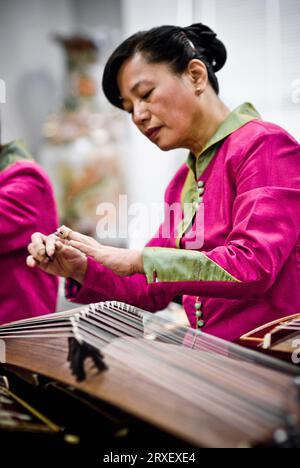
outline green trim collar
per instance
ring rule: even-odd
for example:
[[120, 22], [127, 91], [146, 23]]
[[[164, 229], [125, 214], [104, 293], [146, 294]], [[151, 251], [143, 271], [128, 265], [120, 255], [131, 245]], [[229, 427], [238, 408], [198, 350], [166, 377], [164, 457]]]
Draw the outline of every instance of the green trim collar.
[[188, 166], [194, 171], [195, 163], [195, 159], [199, 160], [200, 156], [204, 157], [204, 153], [218, 143], [219, 143], [227, 137], [232, 133], [237, 130], [243, 126], [247, 123], [255, 119], [261, 119], [261, 116], [251, 103], [245, 103], [242, 104], [232, 111], [228, 116], [222, 123], [213, 136], [209, 140], [201, 152], [197, 157], [190, 151], [187, 162]]
[[21, 140], [17, 140], [3, 146], [0, 152], [0, 172], [6, 169], [13, 164], [21, 160], [33, 161], [33, 159], [25, 147], [25, 143]]
[[[189, 169], [181, 194], [181, 202], [182, 210], [184, 214], [184, 218], [177, 228], [176, 233], [176, 247], [180, 249], [180, 240], [184, 234], [192, 224], [197, 208], [194, 204], [199, 197], [197, 191], [197, 186], [196, 182], [202, 175], [214, 157], [226, 137], [252, 120], [261, 118], [259, 114], [251, 103], [244, 103], [231, 112], [205, 146], [202, 151], [197, 157], [190, 151], [187, 161]], [[185, 206], [189, 207], [192, 206], [192, 210], [189, 209], [185, 214]]]

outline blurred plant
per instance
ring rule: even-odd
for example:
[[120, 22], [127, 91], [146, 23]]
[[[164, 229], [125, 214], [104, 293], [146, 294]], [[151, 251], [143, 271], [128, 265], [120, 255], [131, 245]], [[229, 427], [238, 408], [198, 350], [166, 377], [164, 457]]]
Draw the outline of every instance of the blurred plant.
[[48, 116], [43, 126], [43, 133], [48, 144], [48, 150], [44, 150], [43, 164], [53, 181], [58, 201], [61, 222], [73, 229], [95, 236], [96, 225], [98, 220], [96, 216], [96, 208], [99, 203], [106, 202], [113, 202], [117, 207], [122, 185], [117, 146], [123, 124], [122, 119], [103, 108], [99, 96], [97, 82], [100, 81], [101, 69], [99, 62], [99, 51], [96, 41], [85, 36], [76, 36], [67, 37], [55, 36], [55, 40], [62, 46], [66, 60], [66, 71], [65, 94], [61, 107], [55, 112]]

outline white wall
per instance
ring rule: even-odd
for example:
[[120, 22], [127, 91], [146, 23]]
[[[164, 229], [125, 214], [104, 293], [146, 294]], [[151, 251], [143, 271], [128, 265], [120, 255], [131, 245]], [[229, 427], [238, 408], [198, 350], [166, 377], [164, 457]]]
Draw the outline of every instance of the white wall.
[[24, 138], [32, 151], [36, 154], [42, 141], [41, 127], [45, 117], [50, 111], [56, 110], [62, 99], [63, 91], [65, 65], [63, 53], [60, 47], [52, 38], [55, 33], [66, 35], [79, 31], [97, 33], [105, 29], [111, 31], [115, 41], [120, 38], [121, 20], [121, 0], [0, 0], [0, 79], [5, 80], [7, 93], [6, 104], [2, 105], [3, 141], [8, 141], [17, 138]]
[[51, 37], [54, 32], [68, 33], [72, 30], [74, 22], [73, 13], [70, 0], [54, 1], [42, 0], [1, 0], [0, 7], [0, 77], [6, 81], [6, 104], [2, 106], [3, 132], [3, 141], [7, 141], [17, 138], [24, 138], [29, 144], [31, 150], [36, 151], [41, 141], [41, 123], [49, 111], [55, 109], [60, 100], [63, 75], [63, 58], [58, 46], [54, 42]]
[[228, 105], [233, 108], [243, 101], [251, 101], [258, 109], [264, 118], [282, 125], [296, 137], [300, 140], [300, 105], [292, 99], [297, 85], [296, 80], [300, 80], [300, 0], [194, 0], [194, 21], [200, 21], [209, 25], [217, 32], [220, 39], [224, 41], [228, 51], [228, 59], [226, 65], [218, 74], [221, 92], [221, 96]]
[[72, 0], [76, 22], [79, 28], [87, 29], [91, 28], [96, 29], [101, 25], [111, 29], [122, 29], [121, 6], [121, 0]]

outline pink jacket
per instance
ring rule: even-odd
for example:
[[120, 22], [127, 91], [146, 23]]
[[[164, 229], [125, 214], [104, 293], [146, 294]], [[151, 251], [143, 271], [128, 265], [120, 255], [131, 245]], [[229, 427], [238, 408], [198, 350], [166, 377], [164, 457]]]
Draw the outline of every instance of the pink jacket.
[[1, 324], [21, 319], [55, 312], [58, 288], [58, 279], [39, 270], [32, 270], [26, 266], [27, 246], [29, 244], [32, 233], [37, 231], [49, 234], [55, 231], [57, 227], [57, 219], [56, 208], [51, 185], [44, 171], [36, 163], [25, 160], [21, 160], [0, 172], [0, 269], [1, 273], [0, 292], [0, 320]]
[[[195, 189], [204, 188], [200, 193], [205, 212], [196, 208], [192, 229], [183, 233], [178, 241], [178, 226], [171, 226], [171, 237], [164, 238], [164, 222], [160, 228], [158, 235], [149, 242], [143, 253], [145, 274], [122, 278], [89, 258], [87, 273], [82, 287], [70, 280], [67, 285], [67, 294], [70, 300], [83, 303], [111, 300], [122, 301], [153, 312], [165, 308], [175, 296], [183, 296], [184, 307], [192, 327], [196, 327], [195, 301], [201, 304], [201, 327], [204, 332], [233, 341], [252, 329], [275, 319], [300, 312], [300, 146], [287, 132], [276, 125], [258, 120], [255, 116], [241, 122], [220, 138], [212, 158], [202, 172], [196, 176]], [[193, 186], [187, 191], [185, 186], [188, 177], [194, 178], [189, 166], [185, 163], [173, 178], [166, 191], [165, 200], [167, 204], [181, 203], [183, 190], [193, 194]], [[188, 242], [194, 234], [195, 225], [198, 230], [203, 222], [203, 246], [194, 250], [187, 248]]]

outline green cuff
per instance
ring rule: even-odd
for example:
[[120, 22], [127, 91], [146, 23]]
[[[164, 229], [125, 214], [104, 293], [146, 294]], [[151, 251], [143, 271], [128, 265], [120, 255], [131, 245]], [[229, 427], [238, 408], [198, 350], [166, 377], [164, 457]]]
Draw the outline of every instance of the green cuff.
[[143, 249], [143, 257], [144, 269], [148, 283], [161, 282], [180, 282], [209, 281], [240, 282], [235, 278], [205, 255], [197, 251], [180, 249], [153, 247], [147, 247]]

